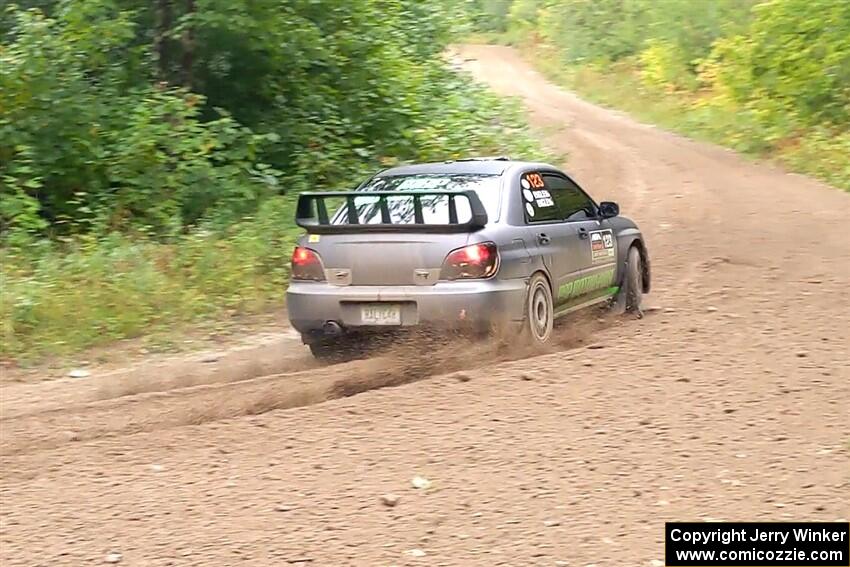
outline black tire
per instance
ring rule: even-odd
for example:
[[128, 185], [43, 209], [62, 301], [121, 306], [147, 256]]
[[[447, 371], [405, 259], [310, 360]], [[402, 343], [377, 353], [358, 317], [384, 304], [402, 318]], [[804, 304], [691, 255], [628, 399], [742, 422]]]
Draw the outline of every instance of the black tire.
[[554, 313], [554, 308], [552, 294], [548, 281], [541, 273], [536, 273], [531, 278], [526, 299], [525, 311], [526, 315], [522, 330], [523, 337], [532, 344], [544, 344], [550, 339], [553, 331]]
[[642, 317], [641, 307], [643, 291], [643, 269], [641, 256], [637, 246], [632, 246], [628, 251], [626, 263], [621, 285], [614, 303], [614, 310], [618, 313], [635, 313]]
[[359, 342], [345, 337], [339, 337], [335, 338], [323, 338], [314, 340], [308, 343], [311, 353], [316, 360], [326, 363], [335, 363], [348, 361], [359, 357], [363, 355], [363, 351]]
[[309, 343], [308, 346], [314, 358], [319, 361], [324, 362], [331, 362], [334, 356], [334, 351], [332, 345], [323, 340]]

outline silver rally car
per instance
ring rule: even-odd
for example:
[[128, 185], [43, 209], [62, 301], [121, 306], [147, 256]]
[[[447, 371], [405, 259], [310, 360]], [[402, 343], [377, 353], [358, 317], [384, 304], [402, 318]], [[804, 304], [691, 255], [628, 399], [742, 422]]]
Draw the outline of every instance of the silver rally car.
[[499, 157], [403, 166], [382, 171], [349, 192], [305, 192], [298, 197], [296, 223], [306, 230], [292, 254], [291, 282], [286, 295], [289, 320], [317, 358], [331, 358], [354, 338], [367, 333], [424, 327], [481, 331], [516, 327], [529, 341], [543, 343], [551, 337], [554, 318], [572, 311], [607, 301], [621, 311], [640, 311], [641, 295], [650, 288], [650, 265], [644, 238], [634, 222], [620, 215], [616, 202], [596, 202], [567, 175], [550, 164], [514, 161]]

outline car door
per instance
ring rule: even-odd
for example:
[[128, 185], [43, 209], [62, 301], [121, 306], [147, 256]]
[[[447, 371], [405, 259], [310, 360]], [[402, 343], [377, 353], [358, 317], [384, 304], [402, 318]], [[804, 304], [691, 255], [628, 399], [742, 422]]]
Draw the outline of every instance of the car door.
[[569, 288], [576, 278], [580, 277], [581, 272], [584, 267], [581, 263], [582, 256], [578, 252], [575, 243], [577, 239], [577, 227], [564, 221], [564, 216], [558, 207], [559, 197], [556, 192], [560, 190], [557, 185], [546, 185], [546, 172], [528, 171], [520, 175], [521, 196], [524, 218], [528, 233], [527, 239], [535, 248], [536, 254], [541, 256], [553, 280], [553, 298], [556, 305], [563, 302], [559, 290]]
[[574, 268], [568, 280], [558, 288], [558, 303], [571, 302], [605, 293], [616, 281], [617, 242], [612, 228], [599, 218], [596, 204], [576, 183], [566, 176], [558, 173], [546, 172], [543, 176], [545, 185], [556, 200], [569, 240], [565, 247], [569, 258], [564, 261]]

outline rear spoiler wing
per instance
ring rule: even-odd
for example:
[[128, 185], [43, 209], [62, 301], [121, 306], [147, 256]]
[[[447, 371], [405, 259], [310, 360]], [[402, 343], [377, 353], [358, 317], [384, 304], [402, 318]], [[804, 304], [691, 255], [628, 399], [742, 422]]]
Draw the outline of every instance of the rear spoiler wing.
[[[416, 191], [358, 191], [308, 192], [299, 194], [296, 211], [296, 224], [309, 232], [318, 234], [376, 232], [434, 232], [438, 233], [469, 232], [483, 228], [488, 222], [487, 213], [477, 193], [472, 190], [461, 191], [420, 190]], [[447, 195], [449, 223], [445, 224], [425, 224], [421, 197], [438, 196]], [[412, 197], [414, 217], [414, 223], [393, 223], [387, 197]], [[381, 223], [360, 223], [355, 201], [364, 198], [376, 199], [381, 215]], [[469, 220], [458, 222], [457, 199], [467, 199], [471, 213]], [[334, 216], [340, 218], [330, 218], [325, 200], [326, 198], [345, 199], [345, 203]]]

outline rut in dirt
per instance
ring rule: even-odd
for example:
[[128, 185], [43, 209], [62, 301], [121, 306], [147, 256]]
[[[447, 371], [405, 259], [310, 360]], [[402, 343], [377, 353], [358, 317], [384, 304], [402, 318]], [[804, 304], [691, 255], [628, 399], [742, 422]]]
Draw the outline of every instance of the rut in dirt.
[[575, 317], [559, 326], [551, 344], [541, 348], [494, 341], [475, 341], [462, 337], [447, 338], [439, 335], [419, 335], [393, 345], [376, 357], [301, 371], [270, 375], [219, 384], [205, 384], [123, 396], [4, 419], [0, 423], [3, 433], [0, 455], [9, 456], [49, 450], [63, 445], [205, 423], [313, 405], [387, 387], [393, 387], [448, 374], [474, 370], [485, 365], [533, 357], [537, 355], [579, 348], [591, 341], [596, 332], [622, 320], [612, 316], [600, 317], [595, 314]]

